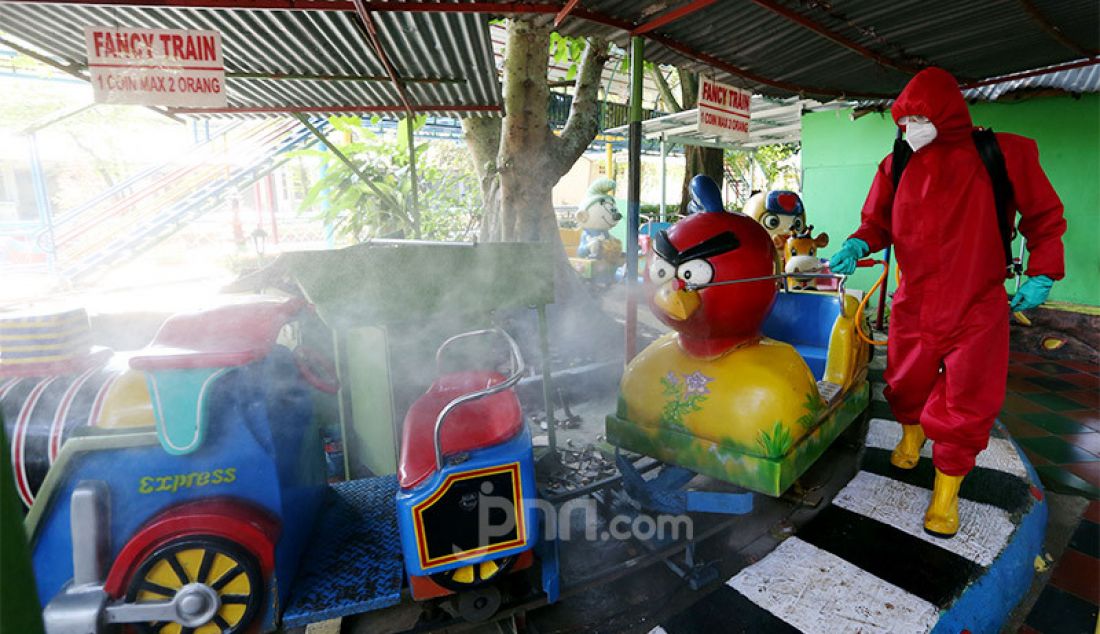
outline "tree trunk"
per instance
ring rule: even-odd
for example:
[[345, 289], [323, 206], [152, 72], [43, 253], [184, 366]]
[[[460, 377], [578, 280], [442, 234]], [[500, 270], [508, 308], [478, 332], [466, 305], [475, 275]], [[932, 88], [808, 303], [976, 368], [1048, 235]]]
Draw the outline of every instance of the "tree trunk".
[[548, 106], [550, 91], [547, 79], [551, 25], [540, 18], [518, 17], [508, 20], [502, 82], [505, 117], [501, 118], [468, 118], [463, 121], [465, 137], [481, 180], [484, 211], [480, 236], [483, 241], [537, 241], [555, 244], [557, 256], [553, 272], [556, 300], [549, 308], [556, 347], [591, 352], [594, 340], [615, 341], [615, 326], [602, 313], [569, 265], [561, 241], [552, 202], [552, 188], [582, 154], [597, 134], [599, 109], [598, 94], [600, 74], [607, 58], [607, 42], [589, 39], [578, 66], [570, 116], [559, 136], [550, 129]]
[[542, 241], [561, 244], [552, 204], [552, 188], [572, 166], [591, 142], [597, 132], [599, 75], [607, 58], [605, 41], [589, 40], [579, 64], [570, 116], [559, 137], [552, 132], [548, 118], [549, 87], [547, 79], [551, 25], [540, 20], [520, 17], [509, 20], [502, 78], [505, 116], [502, 120], [469, 118], [464, 121], [464, 131], [481, 179], [484, 208], [481, 237], [485, 241]]
[[549, 146], [552, 136], [548, 123], [549, 88], [546, 79], [547, 74], [550, 26], [527, 19], [514, 19], [509, 22], [503, 73], [503, 93], [505, 114], [498, 158], [500, 181], [502, 238], [507, 241], [550, 241], [556, 232], [550, 193], [559, 176], [551, 170]]
[[479, 234], [479, 240], [483, 242], [503, 241], [500, 213], [499, 182], [497, 163], [502, 127], [501, 119], [496, 117], [470, 117], [462, 119], [464, 135], [479, 181], [482, 204], [482, 210]]
[[[724, 177], [722, 149], [696, 146], [685, 146], [685, 170], [681, 190], [681, 200], [679, 212], [682, 216], [687, 213], [687, 207], [690, 200], [690, 181], [695, 175], [703, 174], [708, 176], [721, 186]], [[698, 95], [698, 74], [680, 69], [679, 73], [682, 97], [681, 102], [686, 110], [696, 107]]]

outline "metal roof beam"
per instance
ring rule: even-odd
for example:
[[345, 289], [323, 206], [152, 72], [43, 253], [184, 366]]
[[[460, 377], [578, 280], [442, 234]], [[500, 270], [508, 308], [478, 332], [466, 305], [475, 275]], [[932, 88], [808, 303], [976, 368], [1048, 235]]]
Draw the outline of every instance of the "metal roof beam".
[[678, 137], [698, 130], [698, 123], [691, 123], [693, 124], [649, 132], [646, 135], [651, 137], [656, 134], [666, 135], [668, 137]]
[[643, 24], [631, 31], [631, 35], [640, 35], [648, 32], [672, 22], [714, 4], [718, 0], [695, 0], [668, 12]]
[[[66, 4], [89, 5], [261, 10], [293, 10], [376, 12], [476, 13], [497, 14], [558, 14], [562, 5], [509, 2], [475, 2], [453, 3], [423, 2], [411, 0], [391, 0], [384, 2], [359, 0], [224, 0], [38, 0], [42, 4]], [[841, 97], [894, 98], [893, 94], [841, 90], [836, 88], [807, 86], [770, 78], [748, 70], [709, 54], [694, 49], [668, 37], [652, 31], [642, 36], [683, 56], [732, 75], [794, 93]], [[571, 12], [573, 16], [630, 33], [639, 25], [578, 6]]]
[[[205, 114], [298, 114], [327, 114], [331, 113], [348, 114], [368, 113], [387, 114], [399, 114], [407, 111], [403, 105], [332, 105], [324, 106], [239, 107], [213, 108], [173, 108], [168, 111], [174, 114], [200, 115]], [[415, 107], [414, 112], [499, 113], [501, 106], [491, 105], [424, 104]]]
[[[356, 0], [34, 0], [34, 4], [57, 4], [103, 6], [121, 6], [161, 8], [268, 10], [357, 12]], [[526, 13], [559, 13], [559, 5], [512, 2], [486, 2], [442, 3], [395, 0], [391, 2], [366, 1], [361, 2], [369, 12], [460, 13], [487, 13], [491, 14]], [[0, 2], [18, 2], [26, 0], [0, 0]]]
[[[701, 52], [668, 37], [651, 31], [642, 36], [679, 54], [732, 75], [738, 76], [755, 82], [799, 94], [813, 94], [839, 97], [858, 96], [881, 98], [893, 98], [894, 95], [854, 91], [850, 92], [832, 88], [811, 87], [769, 78], [740, 67], [709, 54]], [[629, 32], [633, 30], [634, 24], [599, 13], [583, 9], [578, 9], [574, 12], [577, 17]], [[401, 4], [401, 0], [395, 0], [385, 4]], [[465, 6], [463, 5], [441, 5], [445, 6]]]
[[801, 114], [803, 108], [801, 103], [797, 103], [792, 105], [764, 109], [756, 111], [750, 111], [750, 115], [752, 119], [776, 118], [794, 114]]
[[909, 74], [914, 74], [919, 71], [920, 67], [896, 60], [875, 52], [860, 44], [821, 25], [807, 17], [800, 14], [771, 0], [752, 0], [755, 4], [815, 33], [820, 36], [879, 64]]
[[782, 138], [770, 139], [751, 140], [740, 147], [748, 149], [757, 148], [766, 145], [774, 145], [792, 143], [800, 141], [800, 137], [796, 136], [791, 136]]
[[555, 15], [554, 24], [555, 27], [559, 26], [578, 4], [580, 0], [569, 0], [563, 8]]
[[720, 141], [717, 137], [701, 138], [686, 136], [678, 136], [676, 137], [665, 137], [666, 144], [674, 144], [689, 145], [722, 149], [734, 149], [741, 146], [740, 144]]
[[763, 136], [774, 136], [772, 135], [786, 136], [788, 132], [801, 131], [801, 122], [797, 123], [780, 126], [750, 128], [750, 135]]
[[385, 51], [379, 38], [374, 20], [364, 0], [354, 0], [357, 13], [366, 28], [367, 38], [380, 62], [381, 62], [411, 120], [413, 109], [403, 82], [397, 74]]
[[1067, 36], [1057, 27], [1048, 20], [1030, 0], [1018, 0], [1019, 3], [1032, 20], [1054, 39], [1067, 48], [1083, 56], [1088, 57], [1096, 55], [1097, 51], [1088, 49], [1080, 45]]
[[[243, 72], [226, 72], [226, 79], [256, 80], [299, 81], [345, 82], [386, 82], [393, 81], [387, 76], [326, 75], [296, 74], [282, 74]], [[452, 78], [425, 78], [403, 77], [403, 83], [441, 84], [464, 84], [467, 80]]]

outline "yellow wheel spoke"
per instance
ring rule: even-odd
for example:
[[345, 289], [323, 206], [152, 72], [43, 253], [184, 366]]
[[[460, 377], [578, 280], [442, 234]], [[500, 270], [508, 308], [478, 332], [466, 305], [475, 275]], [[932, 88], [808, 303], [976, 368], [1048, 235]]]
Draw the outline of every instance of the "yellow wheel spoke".
[[[156, 562], [145, 575], [144, 581], [165, 588], [176, 590], [183, 586], [176, 572], [167, 558]], [[175, 592], [166, 595], [171, 597]]]
[[459, 583], [472, 583], [474, 580], [474, 569], [472, 565], [468, 565], [454, 570], [452, 576], [452, 580]]
[[192, 579], [187, 570], [183, 567], [178, 558], [174, 555], [169, 555], [166, 559], [181, 586], [190, 583]]
[[208, 622], [187, 628], [173, 621], [151, 622], [138, 624], [138, 631], [154, 634], [219, 634], [253, 623], [252, 612], [258, 607], [263, 591], [263, 584], [255, 563], [249, 555], [233, 544], [222, 545], [216, 540], [185, 538], [160, 549], [142, 564], [138, 575], [130, 582], [127, 597], [139, 603], [170, 601], [186, 584], [201, 583], [218, 593], [222, 604]]
[[208, 583], [210, 576], [210, 572], [215, 561], [217, 553], [211, 550], [205, 550], [203, 553], [200, 565], [195, 581], [202, 583]]
[[480, 564], [480, 579], [488, 579], [499, 570], [499, 566], [493, 561], [485, 561]]
[[205, 581], [209, 583], [221, 578], [224, 574], [235, 567], [237, 562], [221, 553], [217, 553], [215, 557]]
[[238, 566], [221, 576], [218, 580], [211, 584], [212, 588], [222, 594], [226, 594], [247, 595], [251, 593], [251, 586], [247, 574], [245, 574], [244, 569]]
[[244, 615], [247, 608], [247, 605], [231, 604], [224, 604], [217, 614], [223, 619], [224, 619], [229, 626], [234, 626], [240, 622]]
[[157, 600], [164, 600], [164, 598], [170, 598], [174, 597], [177, 589], [163, 586], [146, 580], [142, 585], [143, 591], [159, 595], [163, 598]]
[[189, 581], [199, 581], [199, 574], [202, 560], [207, 550], [199, 548], [194, 548], [181, 551], [176, 554], [176, 557], [179, 561], [183, 569], [185, 569], [188, 575]]

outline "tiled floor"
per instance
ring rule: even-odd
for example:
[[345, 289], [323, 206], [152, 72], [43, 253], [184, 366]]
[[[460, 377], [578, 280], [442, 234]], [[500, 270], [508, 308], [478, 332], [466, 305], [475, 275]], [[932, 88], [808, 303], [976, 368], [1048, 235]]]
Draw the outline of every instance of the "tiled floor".
[[1100, 599], [1100, 367], [1073, 361], [1052, 362], [1030, 354], [1013, 352], [1009, 371], [1008, 392], [1001, 419], [1028, 455], [1048, 490], [1087, 497], [1091, 502], [1066, 551], [1061, 558], [1020, 631], [1025, 634], [1092, 634], [1099, 631], [1097, 622]]

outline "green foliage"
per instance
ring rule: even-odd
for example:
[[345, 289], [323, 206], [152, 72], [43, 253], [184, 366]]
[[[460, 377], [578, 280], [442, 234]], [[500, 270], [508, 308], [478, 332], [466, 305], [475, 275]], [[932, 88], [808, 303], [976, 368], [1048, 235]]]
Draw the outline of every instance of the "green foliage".
[[551, 32], [549, 51], [551, 57], [557, 65], [567, 65], [566, 81], [575, 79], [578, 69], [579, 63], [582, 58], [586, 43], [584, 38], [571, 37], [562, 35], [556, 32]]
[[[475, 232], [480, 220], [480, 192], [475, 174], [463, 146], [449, 143], [418, 143], [415, 148], [419, 195], [417, 209], [413, 209], [409, 150], [407, 132], [408, 120], [401, 120], [395, 137], [370, 130], [358, 116], [330, 117], [333, 132], [327, 136], [366, 179], [362, 178], [332, 151], [316, 149], [299, 150], [293, 155], [315, 158], [321, 162], [321, 177], [311, 186], [301, 202], [300, 211], [309, 212], [332, 227], [337, 234], [359, 241], [371, 238], [402, 238], [461, 240]], [[415, 131], [425, 124], [425, 116], [411, 121]]]
[[784, 456], [793, 444], [793, 439], [787, 427], [783, 425], [781, 421], [777, 421], [773, 427], [771, 433], [763, 431], [760, 432], [760, 438], [758, 438], [758, 443], [768, 458], [778, 458]]
[[756, 151], [756, 159], [766, 177], [769, 186], [775, 185], [780, 180], [780, 176], [791, 175], [797, 176], [797, 169], [789, 164], [791, 159], [800, 152], [801, 146], [799, 142], [779, 144], [760, 146]]
[[[800, 170], [793, 160], [801, 151], [801, 142], [760, 146], [755, 150], [727, 150], [724, 154], [724, 167], [728, 175], [735, 180], [744, 183], [746, 191], [757, 185], [765, 189], [794, 187], [799, 190]], [[762, 185], [754, 181], [753, 162], [763, 175], [765, 181]]]

